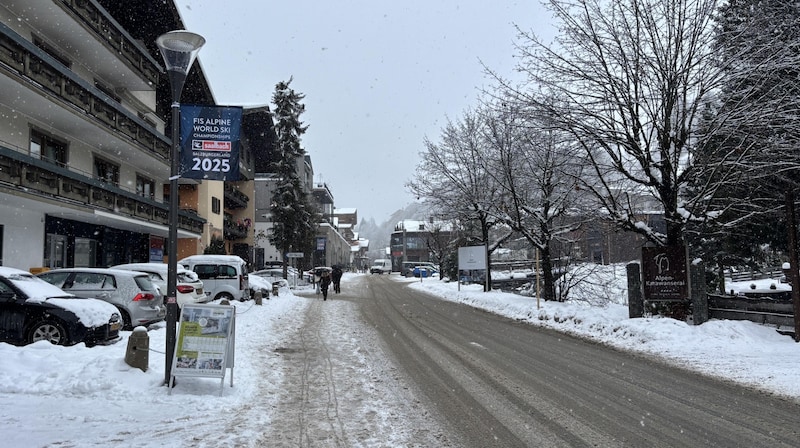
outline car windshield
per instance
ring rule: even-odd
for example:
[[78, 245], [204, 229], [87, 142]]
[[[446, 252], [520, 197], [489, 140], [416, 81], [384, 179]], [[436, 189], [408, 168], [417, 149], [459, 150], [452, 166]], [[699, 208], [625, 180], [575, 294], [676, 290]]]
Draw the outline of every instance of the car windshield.
[[73, 295], [66, 293], [59, 288], [31, 274], [23, 273], [12, 273], [10, 274], [4, 274], [4, 277], [11, 282], [14, 286], [20, 290], [30, 299], [45, 299], [51, 297], [69, 297]]

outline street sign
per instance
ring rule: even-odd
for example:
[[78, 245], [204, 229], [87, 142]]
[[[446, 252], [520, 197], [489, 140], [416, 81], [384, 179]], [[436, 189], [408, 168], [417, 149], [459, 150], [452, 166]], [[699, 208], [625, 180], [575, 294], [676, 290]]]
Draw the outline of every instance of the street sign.
[[288, 258], [304, 258], [304, 253], [300, 252], [290, 252], [286, 254], [287, 259]]

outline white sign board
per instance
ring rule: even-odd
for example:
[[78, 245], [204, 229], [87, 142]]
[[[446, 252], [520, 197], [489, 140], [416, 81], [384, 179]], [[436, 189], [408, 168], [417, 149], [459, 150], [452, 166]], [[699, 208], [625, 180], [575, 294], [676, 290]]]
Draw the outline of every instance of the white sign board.
[[187, 304], [182, 307], [178, 334], [178, 338], [172, 365], [170, 392], [176, 376], [187, 376], [220, 378], [220, 396], [222, 393], [222, 386], [227, 367], [231, 369], [231, 387], [233, 383], [233, 370], [235, 323], [235, 307], [225, 305]]
[[486, 246], [471, 246], [467, 247], [458, 247], [458, 270], [483, 270], [487, 269], [486, 260]]

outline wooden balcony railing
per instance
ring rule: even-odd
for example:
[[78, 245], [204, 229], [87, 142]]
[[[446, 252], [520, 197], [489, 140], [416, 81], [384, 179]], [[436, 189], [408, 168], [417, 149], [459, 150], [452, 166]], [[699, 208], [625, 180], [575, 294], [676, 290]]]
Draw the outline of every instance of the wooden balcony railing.
[[97, 123], [108, 127], [109, 131], [127, 136], [134, 145], [168, 163], [171, 145], [170, 140], [164, 135], [104, 93], [55, 61], [52, 57], [21, 37], [4, 24], [0, 23], [0, 75], [11, 76], [31, 89], [40, 91], [43, 95], [56, 97], [85, 114], [88, 119], [94, 119]]
[[[34, 158], [16, 151], [0, 146], [0, 190], [13, 189], [30, 195], [46, 197], [76, 206], [106, 211], [111, 213], [124, 215], [151, 223], [168, 226], [169, 205], [122, 189], [118, 187], [54, 164]], [[203, 233], [203, 227], [206, 221], [195, 213], [181, 210], [178, 217], [178, 228], [198, 234]]]

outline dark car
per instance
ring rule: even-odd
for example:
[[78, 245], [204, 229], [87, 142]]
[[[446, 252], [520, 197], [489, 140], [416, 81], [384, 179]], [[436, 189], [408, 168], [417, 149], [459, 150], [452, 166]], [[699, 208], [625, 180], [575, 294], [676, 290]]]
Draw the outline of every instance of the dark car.
[[121, 317], [114, 306], [99, 300], [78, 297], [64, 292], [58, 288], [24, 271], [6, 267], [0, 267], [0, 341], [18, 345], [23, 345], [44, 340], [60, 345], [74, 345], [82, 342], [89, 346], [114, 343], [120, 339], [119, 332], [122, 326]]

